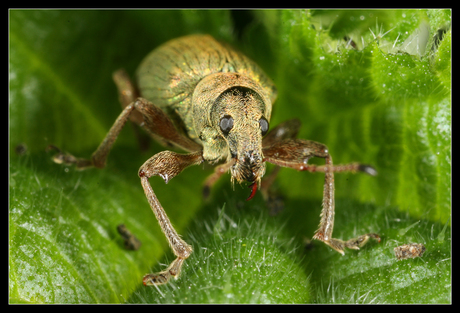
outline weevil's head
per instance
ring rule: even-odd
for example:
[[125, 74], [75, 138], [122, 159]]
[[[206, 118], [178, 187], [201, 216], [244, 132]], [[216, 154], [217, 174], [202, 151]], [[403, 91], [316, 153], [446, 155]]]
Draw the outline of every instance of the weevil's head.
[[262, 137], [268, 132], [272, 103], [277, 93], [272, 84], [263, 83], [257, 76], [250, 76], [232, 72], [218, 72], [204, 77], [197, 85], [192, 96], [193, 126], [194, 136], [199, 139], [203, 149], [203, 158], [208, 162], [213, 163], [223, 160], [231, 164], [230, 170], [232, 177], [232, 181], [256, 183], [252, 185], [256, 187], [265, 173], [265, 164], [262, 149]]
[[262, 97], [255, 91], [247, 87], [235, 86], [223, 91], [215, 101], [211, 115], [214, 126], [226, 143], [227, 151], [227, 160], [234, 162], [231, 169], [232, 180], [236, 180], [240, 183], [244, 181], [259, 183], [265, 172], [265, 164], [262, 149], [262, 137], [268, 132], [269, 124], [266, 109], [266, 105]]

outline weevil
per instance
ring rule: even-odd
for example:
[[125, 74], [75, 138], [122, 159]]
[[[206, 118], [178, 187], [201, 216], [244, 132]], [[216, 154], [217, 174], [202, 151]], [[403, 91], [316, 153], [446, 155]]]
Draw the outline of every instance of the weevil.
[[[322, 208], [319, 227], [312, 238], [323, 242], [344, 255], [344, 248], [359, 249], [371, 238], [380, 239], [377, 234], [369, 233], [346, 241], [332, 237], [334, 222], [334, 172], [364, 172], [373, 176], [377, 173], [372, 166], [355, 163], [333, 166], [332, 158], [324, 144], [296, 138], [300, 125], [299, 120], [295, 119], [282, 123], [269, 132], [269, 123], [277, 92], [275, 85], [256, 63], [238, 51], [208, 35], [191, 35], [169, 41], [148, 54], [137, 69], [135, 84], [124, 70], [118, 70], [113, 75], [123, 109], [106, 136], [90, 159], [77, 158], [56, 148], [59, 152], [54, 157], [55, 162], [75, 165], [79, 170], [91, 167], [104, 168], [111, 147], [128, 119], [139, 125], [153, 138], [167, 147], [176, 147], [188, 153], [182, 154], [167, 150], [155, 154], [142, 165], [138, 172], [145, 195], [176, 258], [165, 270], [158, 273], [144, 275], [143, 285], [158, 285], [166, 283], [173, 277], [177, 279], [184, 261], [192, 254], [192, 247], [183, 240], [175, 230], [152, 188], [148, 178], [159, 175], [166, 183], [188, 167], [206, 162], [218, 166], [204, 183], [203, 192], [207, 196], [211, 187], [224, 173], [230, 171], [232, 182], [249, 183], [252, 190], [249, 200], [261, 186], [265, 192], [273, 180], [273, 175], [267, 175], [262, 182], [266, 169], [266, 161], [280, 167], [286, 167], [302, 171], [325, 172]], [[325, 165], [307, 164], [312, 157], [325, 158]]]

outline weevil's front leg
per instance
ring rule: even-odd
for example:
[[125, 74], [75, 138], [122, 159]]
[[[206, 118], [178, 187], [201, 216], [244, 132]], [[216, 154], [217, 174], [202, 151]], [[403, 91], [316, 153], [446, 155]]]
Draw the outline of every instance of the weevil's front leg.
[[164, 151], [155, 155], [144, 163], [139, 170], [139, 177], [150, 206], [158, 221], [162, 230], [166, 237], [170, 246], [177, 257], [166, 270], [158, 273], [145, 275], [143, 281], [144, 285], [160, 285], [168, 282], [171, 277], [178, 278], [184, 260], [188, 258], [192, 252], [192, 247], [182, 240], [172, 225], [163, 208], [157, 198], [148, 180], [152, 176], [160, 176], [167, 182], [187, 167], [193, 165], [203, 163], [202, 151], [188, 154], [180, 154], [169, 151]]
[[[356, 163], [341, 165], [333, 165], [332, 159], [326, 146], [317, 142], [298, 139], [288, 139], [263, 149], [265, 161], [281, 166], [293, 168], [298, 170], [314, 172], [325, 172], [325, 180], [323, 192], [323, 200], [320, 225], [313, 238], [324, 242], [340, 253], [344, 255], [344, 248], [354, 249], [358, 249], [366, 243], [369, 238], [374, 238], [380, 241], [380, 237], [376, 234], [370, 233], [345, 241], [338, 239], [332, 238], [334, 222], [335, 207], [334, 192], [334, 172], [354, 172], [361, 171], [372, 175], [376, 175], [376, 171], [373, 167]], [[322, 166], [306, 164], [311, 157], [320, 157], [326, 159], [326, 164]]]

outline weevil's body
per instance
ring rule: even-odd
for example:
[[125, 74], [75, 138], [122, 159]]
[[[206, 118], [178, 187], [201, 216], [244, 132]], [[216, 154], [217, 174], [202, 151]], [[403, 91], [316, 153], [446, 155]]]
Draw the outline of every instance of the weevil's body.
[[[322, 241], [340, 253], [346, 248], [359, 249], [370, 238], [380, 239], [376, 234], [367, 234], [346, 241], [332, 238], [334, 219], [334, 173], [362, 171], [373, 175], [377, 174], [372, 167], [358, 164], [334, 165], [325, 145], [312, 141], [295, 138], [301, 123], [296, 119], [285, 122], [274, 128], [262, 139], [268, 131], [273, 103], [276, 97], [276, 90], [272, 82], [255, 63], [240, 53], [207, 35], [193, 35], [169, 41], [156, 49], [144, 59], [137, 71], [137, 87], [132, 83], [126, 72], [122, 70], [115, 72], [113, 77], [118, 89], [123, 110], [102, 142], [90, 159], [80, 159], [60, 151], [53, 159], [58, 163], [75, 164], [80, 170], [89, 167], [104, 167], [111, 147], [128, 119], [138, 124], [154, 138], [167, 146], [176, 146], [190, 153], [184, 154], [168, 151], [159, 152], [150, 158], [141, 166], [138, 174], [147, 199], [174, 253], [177, 257], [165, 271], [144, 276], [144, 285], [158, 285], [168, 282], [171, 277], [178, 278], [183, 262], [192, 254], [192, 248], [176, 232], [154, 192], [148, 179], [153, 176], [160, 176], [167, 182], [189, 166], [207, 162], [213, 164], [219, 161], [223, 162], [206, 181], [203, 190], [205, 195], [209, 194], [209, 189], [221, 175], [230, 170], [232, 180], [252, 183], [251, 199], [265, 173], [265, 163], [269, 162], [278, 166], [313, 172], [325, 172], [325, 178], [320, 226], [312, 238]], [[269, 197], [268, 189], [275, 175], [271, 174], [263, 183], [261, 189], [265, 199]], [[326, 164], [322, 166], [308, 164], [308, 160], [313, 157], [325, 158]]]
[[[137, 83], [141, 96], [162, 109], [172, 118], [178, 128], [203, 147], [203, 159], [211, 163], [222, 160], [230, 160], [235, 154], [241, 156], [233, 168], [236, 172], [234, 176], [238, 181], [251, 180], [248, 176], [254, 172], [253, 180], [260, 179], [265, 172], [262, 150], [262, 139], [259, 122], [263, 116], [269, 122], [273, 104], [276, 98], [276, 87], [256, 63], [227, 45], [216, 40], [208, 35], [195, 35], [172, 40], [151, 52], [141, 63], [136, 73]], [[236, 126], [226, 138], [222, 136], [219, 125], [221, 118], [227, 115], [232, 117]], [[244, 166], [252, 156], [255, 165]], [[250, 171], [237, 170], [238, 166], [245, 168], [250, 167]], [[243, 154], [248, 151], [253, 151], [246, 159]]]
[[[272, 104], [276, 98], [276, 90], [274, 85], [256, 63], [236, 51], [226, 44], [219, 42], [209, 35], [193, 35], [172, 40], [152, 51], [141, 63], [136, 72], [137, 85], [142, 97], [146, 98], [172, 116], [176, 116], [178, 121], [182, 122], [186, 129], [188, 136], [201, 144], [198, 133], [210, 125], [214, 101], [227, 89], [237, 86], [252, 88], [265, 99], [264, 108], [266, 112], [266, 119], [270, 118]], [[208, 101], [202, 101], [203, 97]]]

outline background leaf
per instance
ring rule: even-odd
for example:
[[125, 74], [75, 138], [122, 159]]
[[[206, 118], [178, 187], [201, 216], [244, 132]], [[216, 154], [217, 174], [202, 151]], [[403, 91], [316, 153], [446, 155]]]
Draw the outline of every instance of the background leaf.
[[[10, 10], [10, 125], [9, 282], [10, 302], [39, 303], [313, 303], [451, 303], [451, 255], [450, 232], [451, 196], [451, 10], [263, 10], [259, 11], [183, 10], [138, 11]], [[140, 282], [144, 273], [161, 270], [173, 257], [146, 201], [136, 173], [140, 165], [150, 156], [163, 149], [154, 143], [146, 153], [140, 152], [131, 127], [125, 127], [112, 152], [105, 170], [78, 171], [53, 164], [44, 148], [50, 143], [79, 156], [88, 157], [101, 141], [120, 111], [111, 73], [122, 66], [131, 74], [145, 55], [155, 47], [169, 39], [192, 33], [207, 33], [233, 44], [258, 62], [278, 86], [279, 97], [275, 104], [271, 125], [297, 116], [303, 124], [299, 137], [326, 143], [336, 164], [356, 161], [374, 165], [380, 174], [376, 177], [361, 175], [336, 175], [336, 210], [335, 237], [348, 238], [368, 232], [377, 232], [383, 237], [380, 244], [372, 243], [358, 251], [347, 251], [344, 257], [317, 241], [304, 248], [304, 241], [313, 235], [319, 221], [323, 176], [284, 170], [280, 172], [276, 187], [285, 200], [285, 210], [275, 217], [270, 217], [260, 194], [248, 203], [244, 201], [250, 191], [237, 185], [233, 191], [227, 178], [219, 182], [206, 203], [202, 201], [200, 183], [212, 170], [207, 167], [190, 168], [166, 185], [158, 178], [151, 178], [152, 185], [177, 229], [194, 248], [194, 255], [187, 261], [180, 279], [166, 286], [146, 289]], [[427, 250], [422, 258], [396, 261], [392, 249], [398, 245], [412, 242], [424, 243]], [[139, 251], [126, 251], [115, 228], [122, 222], [143, 242]]]

